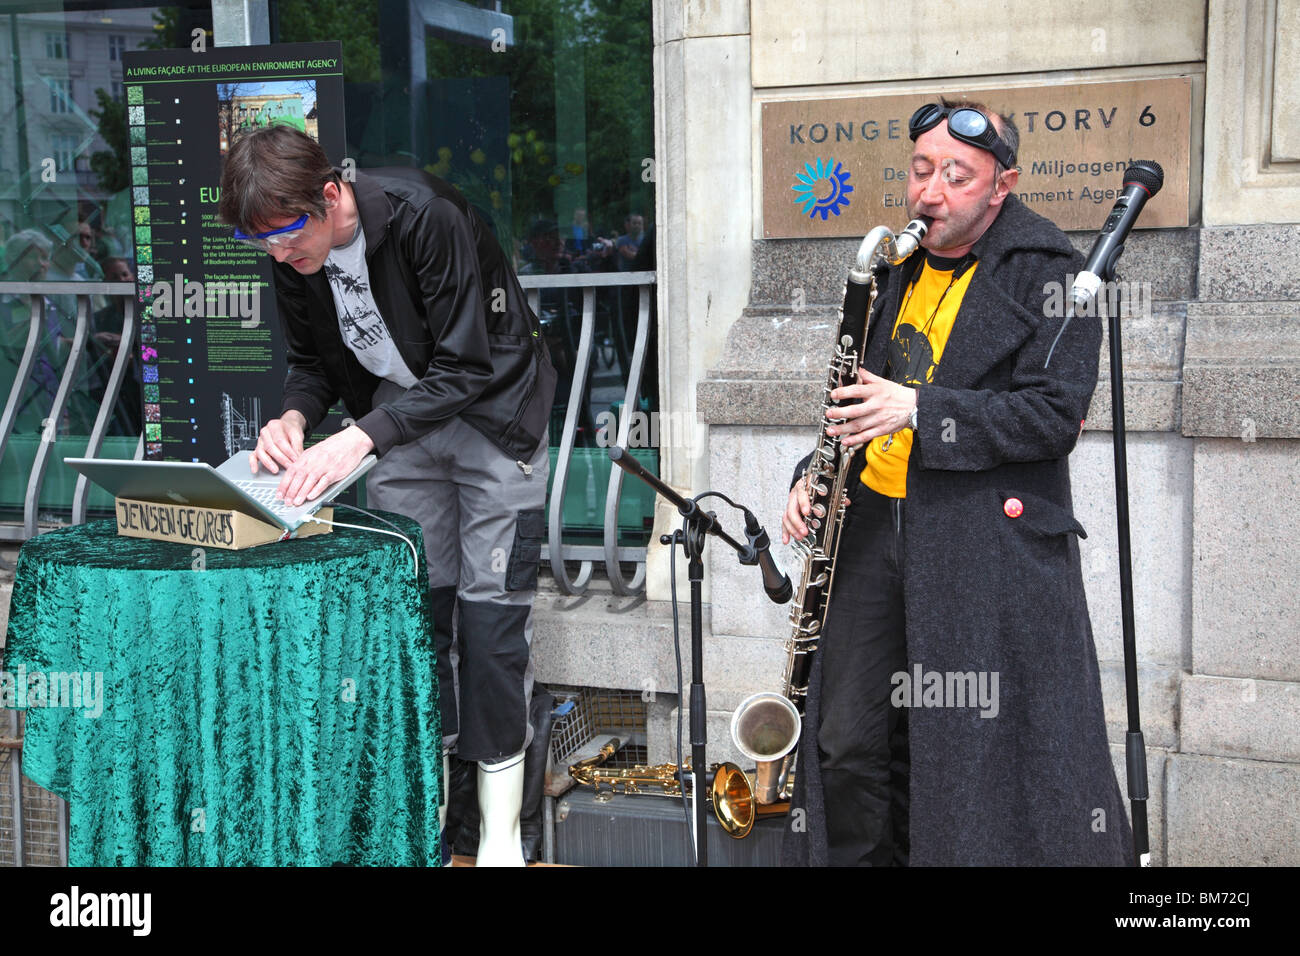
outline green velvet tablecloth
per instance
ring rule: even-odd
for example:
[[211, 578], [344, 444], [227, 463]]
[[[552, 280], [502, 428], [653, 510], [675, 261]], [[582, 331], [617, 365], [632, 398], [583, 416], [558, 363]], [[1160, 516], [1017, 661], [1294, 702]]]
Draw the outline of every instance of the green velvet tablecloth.
[[[70, 802], [70, 865], [423, 865], [439, 863], [438, 807], [442, 798], [441, 739], [435, 658], [419, 525], [405, 517], [385, 514], [417, 547], [419, 570], [406, 543], [395, 537], [348, 529], [232, 552], [117, 536], [112, 520], [42, 534], [22, 547], [14, 583], [6, 660], [11, 694], [38, 693], [37, 672], [48, 677], [44, 706], [29, 700], [23, 754], [25, 775]], [[81, 707], [54, 706], [59, 672], [83, 674]], [[336, 520], [383, 527], [343, 509]], [[102, 713], [96, 713], [95, 674], [102, 674]]]

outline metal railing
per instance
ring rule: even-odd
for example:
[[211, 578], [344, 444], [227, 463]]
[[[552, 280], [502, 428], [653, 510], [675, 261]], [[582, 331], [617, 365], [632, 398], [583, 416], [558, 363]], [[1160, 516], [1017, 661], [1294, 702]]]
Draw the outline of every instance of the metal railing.
[[[93, 296], [121, 297], [124, 301], [122, 337], [95, 420], [84, 453], [88, 458], [98, 454], [128, 366], [135, 330], [134, 285], [130, 283], [76, 282], [0, 283], [0, 296], [27, 296], [29, 321], [24, 347], [16, 358], [14, 378], [0, 416], [0, 461], [5, 455], [46, 334], [48, 296], [73, 296], [76, 301], [76, 324], [54, 396], [43, 412], [40, 440], [26, 484], [22, 524], [0, 523], [0, 541], [26, 541], [38, 533], [38, 507], [55, 445], [58, 425], [67, 407], [86, 352]], [[0, 776], [0, 807], [5, 818], [0, 827], [0, 858], [6, 865], [67, 865], [68, 806], [64, 800], [26, 780], [22, 772], [22, 726], [19, 711], [0, 712], [9, 719], [0, 723]], [[75, 486], [72, 505], [72, 523], [84, 522], [90, 485], [82, 475]], [[136, 458], [142, 457], [143, 443], [137, 445]]]
[[[76, 299], [76, 324], [57, 389], [42, 425], [41, 437], [27, 482], [21, 525], [0, 522], [0, 541], [26, 541], [38, 533], [38, 510], [42, 489], [53, 452], [58, 424], [66, 411], [85, 352], [90, 329], [91, 296], [121, 297], [124, 301], [122, 338], [82, 457], [97, 457], [124, 380], [135, 338], [135, 287], [133, 283], [69, 282], [0, 282], [0, 295], [29, 297], [29, 324], [25, 347], [17, 362], [15, 378], [0, 417], [0, 460], [3, 459], [46, 332], [46, 314], [49, 296], [70, 296]], [[90, 486], [85, 476], [78, 476], [72, 502], [72, 524], [84, 523]], [[138, 460], [143, 454], [143, 435], [134, 455]]]
[[[25, 778], [22, 772], [22, 731], [19, 711], [0, 711], [0, 866], [66, 866], [68, 858], [68, 807], [66, 801]], [[8, 721], [2, 719], [7, 713]]]
[[[640, 395], [647, 353], [655, 272], [637, 272], [520, 276], [532, 310], [541, 316], [543, 291], [582, 292], [581, 320], [562, 434], [556, 458], [549, 509], [547, 544], [543, 552], [561, 592], [581, 595], [587, 588], [596, 562], [602, 562], [612, 589], [623, 596], [644, 588], [646, 547], [620, 547], [618, 519], [624, 472], [611, 467], [606, 490], [602, 545], [564, 544], [563, 509], [573, 462], [581, 404], [591, 377], [597, 289], [638, 289], [637, 319], [629, 357], [623, 409], [633, 410]], [[76, 324], [55, 396], [44, 419], [41, 439], [27, 481], [21, 525], [0, 522], [0, 541], [24, 541], [38, 534], [38, 506], [53, 452], [56, 427], [66, 409], [86, 351], [93, 296], [121, 297], [124, 301], [123, 343], [134, 343], [137, 318], [133, 283], [75, 282], [0, 282], [0, 295], [25, 296], [29, 299], [28, 335], [0, 420], [0, 460], [4, 456], [44, 338], [49, 296], [72, 296], [77, 300]], [[132, 346], [118, 348], [83, 457], [97, 457], [128, 368]], [[72, 524], [85, 521], [90, 486], [85, 476], [78, 476], [72, 502]], [[616, 443], [625, 446], [633, 415], [620, 415]], [[621, 563], [636, 564], [632, 577], [625, 576]], [[134, 458], [143, 458], [143, 436], [139, 437]], [[578, 562], [576, 574], [571, 575], [565, 562]]]
[[[623, 469], [611, 467], [606, 491], [602, 545], [563, 544], [563, 509], [572, 463], [582, 402], [591, 373], [597, 288], [638, 288], [637, 320], [621, 414], [615, 443], [625, 448], [633, 417], [629, 412], [637, 407], [648, 344], [651, 310], [651, 297], [656, 278], [654, 271], [519, 277], [535, 314], [541, 315], [542, 290], [582, 290], [581, 324], [573, 366], [574, 372], [566, 406], [564, 425], [553, 477], [549, 504], [547, 544], [542, 558], [549, 563], [558, 588], [565, 594], [583, 594], [590, 583], [595, 562], [602, 560], [612, 589], [619, 595], [635, 594], [644, 588], [647, 547], [619, 547], [618, 516], [622, 489]], [[620, 562], [634, 563], [636, 567], [631, 577], [625, 577]], [[579, 562], [576, 575], [570, 576], [566, 561]]]
[[[644, 586], [646, 547], [620, 547], [618, 520], [623, 470], [611, 467], [607, 484], [601, 545], [564, 544], [563, 507], [572, 468], [581, 404], [591, 377], [597, 289], [638, 289], [637, 320], [629, 357], [623, 409], [634, 410], [641, 388], [647, 353], [655, 272], [635, 272], [529, 276], [519, 277], [533, 311], [540, 315], [544, 290], [582, 293], [581, 321], [563, 428], [552, 481], [547, 542], [542, 558], [549, 563], [558, 587], [566, 594], [582, 594], [587, 588], [596, 562], [602, 562], [614, 592], [623, 595], [639, 592]], [[21, 525], [0, 522], [0, 541], [24, 541], [38, 534], [38, 508], [54, 448], [55, 430], [64, 413], [85, 354], [90, 330], [91, 296], [121, 297], [124, 301], [123, 343], [134, 343], [137, 322], [133, 283], [61, 282], [0, 282], [0, 295], [29, 297], [28, 335], [0, 421], [0, 460], [4, 455], [45, 334], [48, 296], [72, 296], [77, 300], [76, 324], [58, 386], [43, 423], [42, 435], [27, 482]], [[83, 456], [97, 457], [127, 371], [131, 347], [119, 347]], [[78, 476], [72, 503], [72, 524], [85, 521], [90, 486], [85, 476]], [[624, 413], [620, 416], [616, 442], [625, 446], [633, 416]], [[637, 565], [630, 578], [625, 575], [620, 564], [625, 562]], [[133, 457], [143, 458], [143, 435]], [[576, 574], [571, 575], [565, 562], [578, 562]]]

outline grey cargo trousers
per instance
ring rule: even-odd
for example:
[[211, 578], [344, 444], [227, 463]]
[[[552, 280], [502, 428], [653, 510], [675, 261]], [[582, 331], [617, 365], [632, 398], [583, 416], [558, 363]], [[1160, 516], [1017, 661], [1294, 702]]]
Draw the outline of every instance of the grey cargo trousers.
[[[410, 516], [422, 526], [429, 573], [429, 590], [436, 642], [444, 746], [467, 761], [495, 763], [526, 749], [534, 733], [528, 717], [533, 681], [531, 650], [533, 603], [545, 526], [544, 509], [549, 468], [548, 445], [543, 441], [529, 462], [518, 463], [460, 418], [452, 418], [421, 438], [389, 449], [367, 476], [367, 501], [372, 507]], [[374, 395], [374, 405], [397, 399], [405, 390], [385, 380]]]

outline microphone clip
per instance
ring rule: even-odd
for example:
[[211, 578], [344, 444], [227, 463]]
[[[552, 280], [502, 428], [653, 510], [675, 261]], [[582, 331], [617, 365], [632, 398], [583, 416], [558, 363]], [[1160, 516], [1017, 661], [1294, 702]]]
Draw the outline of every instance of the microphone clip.
[[745, 520], [745, 534], [747, 545], [738, 551], [738, 559], [740, 564], [748, 566], [758, 565], [761, 552], [770, 547], [770, 539], [766, 530], [759, 523], [755, 515], [748, 509], [742, 507]]

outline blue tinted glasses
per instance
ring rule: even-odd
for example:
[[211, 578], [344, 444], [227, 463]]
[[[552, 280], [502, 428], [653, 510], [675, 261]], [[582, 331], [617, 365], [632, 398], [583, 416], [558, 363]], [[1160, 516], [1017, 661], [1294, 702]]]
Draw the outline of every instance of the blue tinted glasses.
[[1007, 170], [1015, 167], [1015, 156], [997, 134], [990, 120], [977, 110], [963, 107], [946, 107], [936, 104], [927, 104], [916, 111], [909, 121], [909, 136], [914, 143], [918, 137], [947, 119], [949, 132], [954, 138], [990, 152]]
[[251, 236], [236, 228], [234, 232], [234, 238], [264, 251], [269, 251], [271, 246], [288, 246], [297, 240], [302, 233], [310, 217], [307, 213], [292, 223], [280, 228], [259, 233]]

